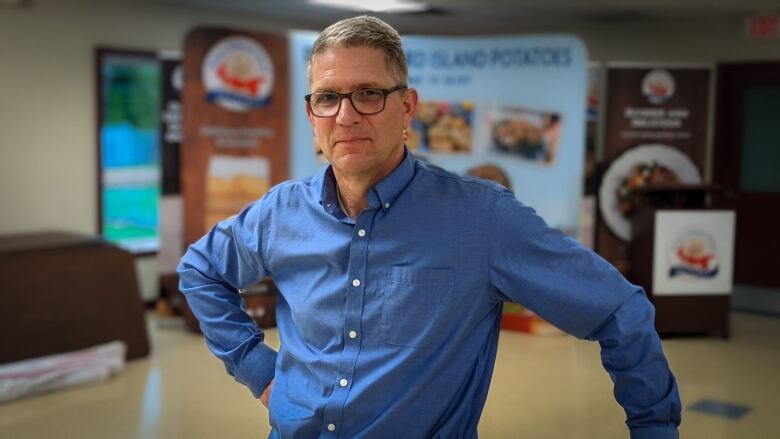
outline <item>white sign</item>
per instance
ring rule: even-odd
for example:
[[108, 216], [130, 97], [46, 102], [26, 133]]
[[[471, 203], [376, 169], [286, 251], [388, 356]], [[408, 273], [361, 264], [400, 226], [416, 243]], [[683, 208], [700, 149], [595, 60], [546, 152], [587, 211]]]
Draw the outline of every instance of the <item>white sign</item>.
[[668, 295], [726, 295], [732, 292], [735, 216], [733, 211], [674, 210], [676, 211], [657, 211], [655, 221], [653, 292], [655, 296]]

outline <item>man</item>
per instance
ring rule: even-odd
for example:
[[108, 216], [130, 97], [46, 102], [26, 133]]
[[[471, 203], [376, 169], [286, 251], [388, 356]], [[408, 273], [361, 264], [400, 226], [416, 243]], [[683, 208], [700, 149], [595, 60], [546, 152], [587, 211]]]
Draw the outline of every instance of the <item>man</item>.
[[[490, 182], [458, 176], [417, 161], [403, 145], [417, 102], [417, 91], [407, 87], [408, 75], [399, 34], [379, 19], [364, 16], [344, 20], [327, 28], [315, 43], [310, 60], [307, 110], [317, 145], [331, 165], [322, 176], [280, 184], [233, 219], [223, 221], [188, 250], [179, 267], [181, 288], [198, 319], [210, 349], [225, 363], [228, 371], [268, 407], [273, 437], [468, 438], [477, 436], [477, 425], [486, 398], [496, 353], [502, 302], [508, 300], [525, 305], [570, 334], [601, 342], [603, 362], [615, 384], [615, 396], [626, 411], [633, 438], [676, 438], [681, 415], [677, 388], [653, 327], [653, 309], [640, 288], [630, 284], [605, 261], [549, 226], [505, 189]], [[281, 345], [278, 354], [263, 343], [263, 335], [241, 308], [237, 290], [252, 285], [268, 274], [281, 290], [276, 314]]]

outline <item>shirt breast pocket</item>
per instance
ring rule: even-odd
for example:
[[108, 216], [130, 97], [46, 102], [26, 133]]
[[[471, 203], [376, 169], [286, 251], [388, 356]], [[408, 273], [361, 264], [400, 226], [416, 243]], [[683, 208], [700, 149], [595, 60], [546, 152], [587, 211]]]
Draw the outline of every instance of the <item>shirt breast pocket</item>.
[[434, 345], [440, 342], [448, 330], [450, 320], [446, 314], [449, 310], [449, 304], [455, 276], [454, 270], [445, 268], [429, 269], [418, 269], [394, 266], [388, 266], [385, 271], [385, 275], [380, 285], [380, 295], [382, 306], [382, 326], [385, 342], [398, 346], [418, 348]]

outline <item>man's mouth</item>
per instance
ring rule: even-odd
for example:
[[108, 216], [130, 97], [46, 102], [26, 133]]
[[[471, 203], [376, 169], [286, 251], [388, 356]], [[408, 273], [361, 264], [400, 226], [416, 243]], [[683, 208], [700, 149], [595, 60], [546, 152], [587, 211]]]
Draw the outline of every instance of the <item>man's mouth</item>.
[[345, 137], [347, 138], [342, 138], [337, 140], [335, 143], [354, 143], [367, 140], [367, 138], [359, 137]]

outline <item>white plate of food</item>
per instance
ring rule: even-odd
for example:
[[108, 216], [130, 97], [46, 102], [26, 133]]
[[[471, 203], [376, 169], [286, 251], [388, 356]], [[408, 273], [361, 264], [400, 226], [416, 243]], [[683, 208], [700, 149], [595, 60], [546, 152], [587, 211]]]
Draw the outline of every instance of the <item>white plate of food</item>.
[[606, 224], [613, 233], [624, 241], [631, 241], [631, 229], [630, 216], [638, 206], [639, 197], [638, 188], [656, 185], [685, 184], [701, 184], [701, 176], [699, 170], [690, 158], [677, 148], [660, 144], [649, 144], [637, 146], [626, 151], [613, 161], [603, 176], [599, 192], [599, 208]]

